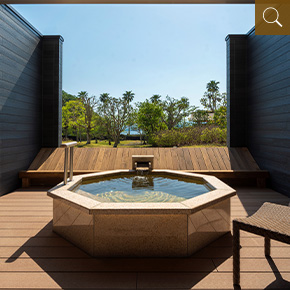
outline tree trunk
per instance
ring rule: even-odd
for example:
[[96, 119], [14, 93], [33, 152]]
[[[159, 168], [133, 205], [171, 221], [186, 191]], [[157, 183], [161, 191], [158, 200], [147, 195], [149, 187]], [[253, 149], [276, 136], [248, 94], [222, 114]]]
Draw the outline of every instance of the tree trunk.
[[108, 139], [109, 145], [111, 145], [111, 139], [110, 138]]
[[130, 135], [130, 124], [128, 128], [129, 129], [128, 132], [129, 134], [127, 135]]
[[87, 143], [85, 144], [91, 144], [91, 138], [90, 133], [91, 132], [87, 131]]
[[114, 141], [115, 141], [113, 147], [116, 148], [117, 148], [117, 147], [120, 142], [119, 137], [120, 136], [116, 137]]

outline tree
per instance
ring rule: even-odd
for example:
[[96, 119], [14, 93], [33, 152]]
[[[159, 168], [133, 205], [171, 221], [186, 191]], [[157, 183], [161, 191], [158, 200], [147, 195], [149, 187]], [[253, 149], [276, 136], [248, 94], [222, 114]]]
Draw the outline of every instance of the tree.
[[124, 130], [126, 126], [128, 119], [129, 114], [131, 107], [130, 103], [133, 98], [131, 99], [126, 96], [119, 98], [112, 97], [106, 93], [100, 95], [99, 102], [100, 100], [98, 109], [99, 113], [106, 123], [107, 129], [109, 133], [112, 137], [114, 141], [114, 147], [117, 147], [120, 142], [120, 135]]
[[128, 116], [128, 117], [127, 121], [126, 126], [128, 126], [129, 130], [129, 136], [130, 134], [130, 128], [136, 124], [137, 114], [137, 109], [132, 108], [129, 113]]
[[109, 145], [111, 145], [112, 136], [111, 135], [111, 122], [109, 116], [107, 116], [101, 111], [105, 105], [106, 107], [107, 105], [107, 103], [110, 97], [109, 93], [102, 93], [99, 98], [99, 105], [98, 107], [99, 115], [103, 117], [101, 118], [103, 126], [106, 128], [107, 140], [108, 138]]
[[84, 118], [85, 110], [82, 104], [79, 99], [75, 99], [77, 100], [72, 100], [67, 102], [62, 108], [62, 124], [66, 140], [67, 138], [68, 130], [76, 131], [75, 132], [77, 141], [81, 139], [81, 135], [83, 127]]
[[126, 125], [128, 125], [129, 131], [129, 136], [130, 134], [131, 126], [135, 125], [134, 124], [133, 118], [134, 114], [132, 114], [132, 106], [131, 108], [130, 104], [133, 100], [135, 95], [132, 91], [127, 91], [123, 94], [123, 98], [128, 102], [129, 113], [128, 111], [128, 121]]
[[62, 106], [65, 106], [66, 103], [72, 100], [76, 100], [77, 98], [77, 97], [68, 93], [63, 90], [62, 93]]
[[191, 120], [194, 124], [195, 125], [200, 126], [208, 123], [209, 121], [209, 115], [207, 111], [198, 109], [193, 112], [192, 112], [191, 116]]
[[70, 124], [69, 111], [66, 105], [62, 107], [62, 125], [63, 133], [65, 137], [65, 140], [69, 139], [68, 138], [68, 129]]
[[91, 142], [91, 131], [93, 128], [94, 114], [95, 114], [94, 110], [97, 104], [97, 101], [95, 96], [93, 96], [89, 97], [87, 92], [86, 91], [82, 91], [78, 93], [78, 97], [82, 103], [85, 110], [84, 119], [84, 127], [86, 132], [87, 138], [87, 144], [90, 144]]
[[211, 112], [214, 112], [217, 108], [219, 103], [222, 99], [222, 97], [219, 92], [219, 82], [212, 80], [207, 85], [207, 89], [200, 101], [203, 106]]
[[150, 99], [151, 102], [154, 103], [160, 103], [161, 101], [161, 95], [157, 94], [154, 94]]
[[169, 130], [172, 129], [182, 122], [182, 120], [190, 115], [194, 108], [191, 107], [188, 98], [184, 97], [183, 96], [180, 100], [166, 96], [166, 100], [162, 102], [162, 105], [165, 113], [164, 116], [163, 120], [167, 126]]
[[227, 127], [227, 108], [226, 93], [222, 94], [222, 105], [214, 112], [213, 123], [217, 125], [222, 129]]
[[167, 128], [163, 121], [164, 114], [162, 106], [158, 103], [153, 103], [148, 100], [143, 101], [145, 102], [141, 102], [137, 104], [138, 111], [137, 114], [137, 118], [136, 120], [139, 128], [143, 130], [147, 136], [148, 137], [160, 130], [165, 129]]

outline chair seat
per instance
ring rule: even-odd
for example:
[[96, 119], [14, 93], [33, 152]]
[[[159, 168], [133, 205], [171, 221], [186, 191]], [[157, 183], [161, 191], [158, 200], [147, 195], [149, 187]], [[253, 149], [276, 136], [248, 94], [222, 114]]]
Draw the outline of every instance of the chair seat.
[[270, 257], [270, 240], [272, 239], [280, 241], [285, 243], [290, 244], [290, 207], [266, 202], [261, 207], [256, 213], [249, 217], [245, 218], [241, 218], [233, 220], [233, 279], [234, 285], [239, 285], [240, 283], [240, 230], [251, 232], [255, 234], [260, 235], [265, 237], [265, 255]]
[[274, 236], [276, 235], [280, 237], [283, 236], [287, 239], [285, 241], [286, 243], [289, 237], [289, 244], [290, 242], [290, 207], [266, 202], [262, 206], [256, 213], [249, 217], [245, 218], [241, 218], [235, 219], [235, 222], [240, 224], [240, 229], [250, 230], [250, 231], [259, 235], [263, 235], [267, 232], [269, 232]]

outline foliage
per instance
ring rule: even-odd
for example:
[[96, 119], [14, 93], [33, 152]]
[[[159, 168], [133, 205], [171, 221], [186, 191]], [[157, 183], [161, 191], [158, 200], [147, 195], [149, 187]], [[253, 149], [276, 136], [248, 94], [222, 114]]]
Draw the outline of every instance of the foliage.
[[130, 94], [124, 93], [123, 97], [117, 98], [113, 97], [106, 93], [100, 95], [99, 102], [98, 110], [100, 115], [104, 121], [104, 123], [107, 129], [108, 134], [113, 137], [114, 143], [114, 147], [117, 147], [120, 142], [120, 135], [124, 130], [128, 121], [129, 114], [132, 110], [132, 106], [130, 104], [133, 99], [134, 95], [130, 90]]
[[219, 82], [212, 80], [207, 85], [207, 89], [200, 101], [203, 106], [211, 112], [214, 112], [218, 107], [220, 103], [223, 99], [223, 96], [220, 94], [219, 89]]
[[130, 136], [130, 131], [132, 126], [135, 125], [136, 115], [136, 110], [129, 104], [133, 101], [135, 94], [131, 91], [126, 91], [123, 95], [123, 97], [127, 100], [128, 104], [128, 109], [129, 107], [128, 114], [128, 119], [126, 125], [129, 129], [129, 134]]
[[62, 123], [66, 140], [67, 138], [69, 129], [70, 130], [75, 133], [78, 141], [78, 136], [81, 136], [83, 129], [83, 123], [85, 112], [85, 110], [82, 104], [79, 99], [74, 100], [68, 101], [62, 109]]
[[186, 146], [200, 144], [200, 136], [202, 131], [202, 127], [189, 127], [187, 128], [175, 129], [160, 131], [156, 134], [153, 135], [151, 139], [153, 146], [167, 147], [180, 146]]
[[191, 115], [191, 120], [194, 124], [195, 125], [200, 126], [208, 123], [209, 121], [209, 113], [207, 111], [198, 109], [200, 110], [195, 110]]
[[86, 91], [82, 91], [78, 93], [78, 97], [82, 104], [84, 108], [84, 113], [83, 126], [85, 129], [87, 136], [87, 144], [90, 144], [91, 140], [91, 132], [95, 125], [95, 119], [96, 115], [94, 111], [95, 107], [96, 107], [97, 103], [96, 97], [94, 96], [89, 97], [87, 92]]
[[161, 101], [161, 95], [157, 94], [154, 94], [150, 99], [151, 103], [160, 103]]
[[165, 129], [166, 129], [166, 125], [163, 124], [162, 119], [164, 115], [162, 107], [158, 102], [150, 102], [149, 100], [145, 100], [145, 101], [137, 104], [138, 109], [136, 121], [139, 128], [143, 130], [147, 136], [148, 137], [160, 130]]
[[221, 128], [223, 128], [223, 129], [227, 127], [227, 108], [226, 106], [222, 106], [214, 112], [213, 123], [217, 125]]
[[226, 129], [222, 129], [218, 127], [213, 127], [211, 128], [205, 128], [202, 132], [201, 136], [200, 137], [202, 143], [206, 143], [207, 144], [211, 143], [218, 144], [225, 144], [226, 142], [227, 137], [227, 133]]
[[77, 98], [77, 97], [68, 93], [63, 90], [62, 93], [62, 106], [65, 106], [66, 103], [72, 100], [76, 100]]
[[193, 110], [193, 109], [190, 105], [188, 98], [184, 97], [183, 96], [180, 100], [166, 96], [166, 100], [162, 102], [163, 109], [165, 113], [163, 119], [164, 123], [165, 123], [169, 130], [174, 128], [179, 124], [187, 117], [188, 117]]
[[193, 126], [187, 128], [175, 129], [160, 131], [155, 134], [151, 137], [151, 141], [153, 146], [163, 147], [184, 146], [189, 146], [203, 144], [209, 144], [213, 143], [219, 145], [226, 144], [226, 129], [221, 129], [217, 127], [211, 126]]

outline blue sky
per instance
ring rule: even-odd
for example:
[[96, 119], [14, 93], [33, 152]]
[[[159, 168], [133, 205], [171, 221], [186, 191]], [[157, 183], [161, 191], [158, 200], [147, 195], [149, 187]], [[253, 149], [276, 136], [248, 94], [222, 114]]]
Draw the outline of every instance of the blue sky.
[[227, 34], [244, 34], [254, 26], [254, 5], [59, 5], [27, 5], [12, 5], [44, 35], [62, 35], [65, 41], [63, 48], [63, 90], [76, 95], [80, 91], [88, 91], [90, 95], [98, 96], [105, 92], [117, 97], [122, 95], [125, 90], [132, 90], [135, 94], [135, 101], [141, 101], [149, 98], [154, 94], [167, 95], [177, 98], [184, 96], [188, 97], [192, 105], [201, 106], [199, 101], [205, 91], [207, 82], [211, 80], [220, 81], [220, 92], [226, 92], [226, 47], [225, 38]]

